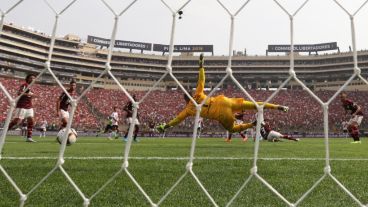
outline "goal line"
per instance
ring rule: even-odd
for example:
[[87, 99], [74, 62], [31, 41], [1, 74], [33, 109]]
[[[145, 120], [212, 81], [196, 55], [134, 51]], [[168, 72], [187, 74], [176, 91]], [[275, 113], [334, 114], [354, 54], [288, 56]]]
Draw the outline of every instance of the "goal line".
[[[260, 157], [259, 160], [270, 161], [281, 161], [285, 160], [298, 161], [325, 161], [325, 158], [312, 158], [286, 157], [285, 158], [281, 157], [266, 157], [264, 158]], [[89, 157], [85, 157], [72, 156], [68, 157], [64, 157], [64, 159], [69, 160], [122, 160], [125, 158], [121, 156], [113, 156], [109, 157], [107, 156]], [[59, 157], [44, 156], [32, 157], [14, 157], [8, 156], [10, 157], [2, 157], [2, 159], [7, 160], [57, 160]], [[188, 160], [190, 157], [129, 157], [129, 159], [136, 160]], [[196, 157], [193, 159], [200, 160], [253, 160], [253, 157]], [[330, 158], [331, 161], [368, 161], [368, 158]]]

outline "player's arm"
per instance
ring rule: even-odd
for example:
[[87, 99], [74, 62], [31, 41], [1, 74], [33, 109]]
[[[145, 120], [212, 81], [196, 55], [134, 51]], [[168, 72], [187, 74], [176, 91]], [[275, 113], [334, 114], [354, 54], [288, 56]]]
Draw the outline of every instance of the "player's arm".
[[35, 95], [31, 92], [29, 91], [31, 90], [27, 89], [28, 88], [24, 85], [22, 85], [19, 89], [17, 93], [18, 96], [22, 94], [24, 91], [24, 95], [29, 96], [27, 97], [32, 97]]
[[62, 99], [63, 95], [63, 93], [58, 99], [56, 103], [56, 112], [57, 116], [59, 116], [60, 110], [60, 103]]
[[188, 117], [187, 109], [184, 109], [183, 111], [179, 113], [176, 117], [167, 124], [166, 123], [168, 129], [169, 126], [170, 127], [176, 126], [177, 125], [183, 121], [186, 117]]
[[124, 106], [123, 110], [127, 112], [131, 112], [131, 110], [129, 110], [130, 102], [129, 102]]
[[203, 93], [204, 89], [205, 79], [205, 74], [203, 66], [204, 61], [204, 57], [202, 53], [200, 56], [199, 63], [199, 72], [197, 85], [196, 92], [194, 93], [199, 94]]
[[353, 116], [358, 115], [356, 114], [362, 111], [362, 107], [359, 105], [355, 103], [354, 102], [354, 106], [358, 109], [352, 114]]
[[189, 116], [187, 110], [188, 109], [185, 109], [178, 114], [180, 115], [178, 115], [167, 124], [161, 125], [158, 126], [157, 129], [159, 132], [163, 132], [168, 128], [175, 126], [182, 122], [185, 118]]

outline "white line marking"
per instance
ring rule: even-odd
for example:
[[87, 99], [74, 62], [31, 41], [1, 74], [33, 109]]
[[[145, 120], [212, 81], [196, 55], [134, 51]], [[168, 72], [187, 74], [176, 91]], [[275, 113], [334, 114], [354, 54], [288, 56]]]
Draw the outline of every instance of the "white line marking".
[[[323, 161], [326, 159], [324, 158], [283, 158], [279, 157], [281, 158], [258, 158], [258, 160], [273, 161], [291, 160], [294, 161]], [[122, 160], [125, 158], [123, 157], [64, 157], [64, 159], [69, 160]], [[189, 160], [189, 157], [131, 157], [128, 159], [137, 160]], [[196, 160], [253, 160], [253, 157], [195, 157]], [[2, 157], [2, 159], [7, 160], [56, 160], [59, 158], [57, 157]], [[368, 158], [330, 158], [331, 161], [368, 161]]]

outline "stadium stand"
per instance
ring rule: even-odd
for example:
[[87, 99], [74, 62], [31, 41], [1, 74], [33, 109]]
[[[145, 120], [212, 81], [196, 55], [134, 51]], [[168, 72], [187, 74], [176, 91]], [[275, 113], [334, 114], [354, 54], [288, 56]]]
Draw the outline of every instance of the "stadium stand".
[[[36, 73], [43, 69], [47, 57], [50, 40], [48, 35], [27, 30], [9, 23], [4, 25], [3, 31], [0, 37], [0, 73], [1, 81], [8, 90], [14, 95], [17, 88], [25, 75], [30, 72]], [[57, 38], [51, 64], [52, 69], [62, 82], [67, 83], [72, 77], [77, 80], [79, 92], [88, 85], [103, 71], [107, 55], [107, 50], [99, 48], [95, 45], [81, 42], [79, 37], [70, 38], [67, 34], [66, 38]], [[324, 100], [332, 96], [337, 87], [350, 77], [353, 66], [352, 52], [343, 52], [334, 54], [312, 55], [295, 55], [295, 69], [300, 79], [320, 97]], [[289, 59], [288, 55], [272, 56], [252, 56], [241, 55], [233, 57], [233, 72], [238, 81], [249, 89], [250, 94], [257, 100], [264, 100], [273, 92], [268, 90], [278, 86], [286, 79], [289, 66]], [[266, 116], [281, 130], [291, 133], [320, 133], [323, 129], [321, 107], [303, 90], [292, 81], [286, 87], [272, 102], [290, 106], [290, 112], [286, 115], [275, 112], [266, 112]], [[140, 98], [165, 71], [168, 56], [114, 51], [111, 64], [114, 74], [123, 86]], [[123, 107], [128, 99], [117, 87], [110, 78], [104, 77], [97, 81], [92, 90], [88, 92], [79, 105], [73, 127], [82, 130], [94, 131], [102, 127], [113, 106]], [[151, 118], [156, 123], [166, 122], [183, 108], [182, 92], [177, 88], [176, 84], [167, 77], [147, 98], [140, 106], [139, 111], [141, 121], [145, 126]], [[41, 95], [34, 101], [37, 123], [44, 116], [50, 125], [55, 124], [56, 128], [59, 122], [55, 114], [55, 102], [61, 91], [55, 84], [50, 75], [45, 73], [34, 87], [35, 92]], [[188, 89], [195, 87], [197, 76], [197, 57], [187, 54], [173, 57], [173, 71], [178, 80]], [[220, 56], [206, 57], [206, 80], [210, 89], [223, 77], [227, 64], [227, 58]], [[348, 88], [351, 97], [363, 106], [364, 110], [368, 108], [366, 94], [367, 88], [361, 81], [354, 81]], [[330, 131], [339, 133], [343, 110], [338, 100], [334, 100], [329, 110]], [[231, 80], [226, 80], [217, 93], [222, 93], [231, 97], [244, 97], [243, 93], [235, 88]], [[368, 77], [368, 51], [359, 51], [358, 58], [363, 77]], [[188, 119], [174, 130], [188, 132], [192, 131], [193, 119]], [[4, 122], [8, 103], [1, 93], [1, 112], [0, 123]], [[205, 122], [205, 130], [216, 131], [224, 131], [217, 123], [210, 121]], [[254, 119], [254, 113], [250, 112], [246, 119], [250, 121]], [[364, 121], [361, 129], [367, 129], [367, 125]]]

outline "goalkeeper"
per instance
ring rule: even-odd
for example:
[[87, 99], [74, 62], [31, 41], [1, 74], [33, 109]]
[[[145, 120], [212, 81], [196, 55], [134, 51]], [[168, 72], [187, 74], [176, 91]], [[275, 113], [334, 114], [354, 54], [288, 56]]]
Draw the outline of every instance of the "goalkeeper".
[[[200, 116], [204, 118], [211, 119], [219, 121], [224, 128], [231, 133], [244, 131], [245, 129], [253, 127], [255, 123], [246, 123], [238, 124], [234, 123], [236, 119], [235, 118], [234, 114], [240, 112], [244, 110], [254, 110], [257, 108], [255, 104], [242, 98], [228, 98], [223, 95], [219, 95], [215, 97], [209, 97], [203, 105], [201, 109]], [[189, 97], [184, 93], [184, 98], [187, 103], [186, 107], [172, 120], [166, 124], [162, 124], [157, 127], [157, 130], [162, 133], [168, 128], [175, 126], [180, 123], [189, 116], [195, 116], [196, 112], [196, 108], [194, 104], [190, 101]], [[197, 86], [193, 99], [199, 104], [207, 97], [204, 93], [205, 76], [205, 72], [203, 67], [204, 59], [201, 53], [199, 63], [199, 75], [198, 79]], [[266, 103], [264, 108], [269, 109], [275, 109], [287, 112], [289, 107], [285, 106]], [[260, 105], [264, 104], [261, 102], [257, 102]]]

